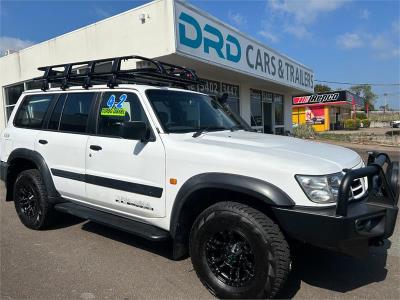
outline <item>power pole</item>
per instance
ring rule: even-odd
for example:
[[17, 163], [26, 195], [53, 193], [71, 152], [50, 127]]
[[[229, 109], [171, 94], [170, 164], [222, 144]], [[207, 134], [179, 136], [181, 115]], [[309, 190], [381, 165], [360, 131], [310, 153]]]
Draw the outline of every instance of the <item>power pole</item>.
[[384, 115], [386, 113], [387, 103], [387, 93], [384, 93]]

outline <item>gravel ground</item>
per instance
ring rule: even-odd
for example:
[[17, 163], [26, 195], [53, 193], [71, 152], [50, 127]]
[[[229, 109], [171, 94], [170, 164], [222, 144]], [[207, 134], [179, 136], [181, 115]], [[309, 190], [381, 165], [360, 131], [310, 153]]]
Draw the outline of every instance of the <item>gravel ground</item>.
[[[202, 299], [213, 298], [198, 281], [189, 259], [176, 262], [170, 259], [170, 243], [152, 243], [128, 234], [70, 216], [61, 217], [57, 227], [44, 231], [33, 231], [26, 228], [20, 223], [15, 212], [13, 202], [4, 202], [4, 186], [0, 190], [0, 243], [1, 264], [0, 285], [0, 299], [144, 299], [185, 299], [189, 298]], [[394, 235], [383, 247], [371, 248], [371, 253], [363, 259], [350, 258], [312, 247], [303, 247], [299, 249], [293, 271], [280, 298], [309, 299], [343, 298], [362, 299], [400, 299], [400, 236], [398, 223]], [[390, 155], [400, 159], [399, 150], [391, 148]], [[366, 147], [353, 148], [365, 157]]]

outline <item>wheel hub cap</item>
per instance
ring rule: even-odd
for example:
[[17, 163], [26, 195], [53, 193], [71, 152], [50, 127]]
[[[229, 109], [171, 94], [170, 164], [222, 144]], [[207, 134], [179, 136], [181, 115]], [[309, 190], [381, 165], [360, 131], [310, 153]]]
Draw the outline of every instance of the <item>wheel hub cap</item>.
[[254, 277], [255, 269], [254, 254], [247, 240], [240, 234], [234, 231], [225, 231], [217, 233], [206, 242], [205, 253], [207, 262], [214, 275], [220, 280], [226, 284], [235, 287], [240, 287], [249, 283]]

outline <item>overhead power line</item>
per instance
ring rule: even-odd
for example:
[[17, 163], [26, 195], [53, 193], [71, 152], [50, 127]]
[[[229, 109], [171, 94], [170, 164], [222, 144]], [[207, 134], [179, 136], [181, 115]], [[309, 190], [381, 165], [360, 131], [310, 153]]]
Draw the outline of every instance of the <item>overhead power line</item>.
[[327, 83], [335, 84], [350, 85], [362, 85], [379, 86], [400, 86], [400, 83], [355, 83], [343, 82], [329, 81], [319, 80], [315, 80], [316, 82]]

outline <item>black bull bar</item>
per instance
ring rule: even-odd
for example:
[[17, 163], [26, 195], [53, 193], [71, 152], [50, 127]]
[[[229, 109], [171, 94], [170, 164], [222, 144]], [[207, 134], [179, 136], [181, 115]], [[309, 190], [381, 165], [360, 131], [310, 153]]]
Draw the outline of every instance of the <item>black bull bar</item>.
[[368, 190], [369, 202], [376, 202], [396, 207], [399, 199], [400, 184], [399, 171], [400, 173], [399, 162], [390, 160], [389, 156], [385, 153], [369, 152], [368, 162], [366, 166], [362, 168], [351, 170], [348, 169], [344, 170], [345, 174], [340, 184], [336, 209], [336, 215], [346, 217], [347, 215], [349, 201], [351, 197], [351, 185], [354, 180], [366, 177], [368, 178]]

